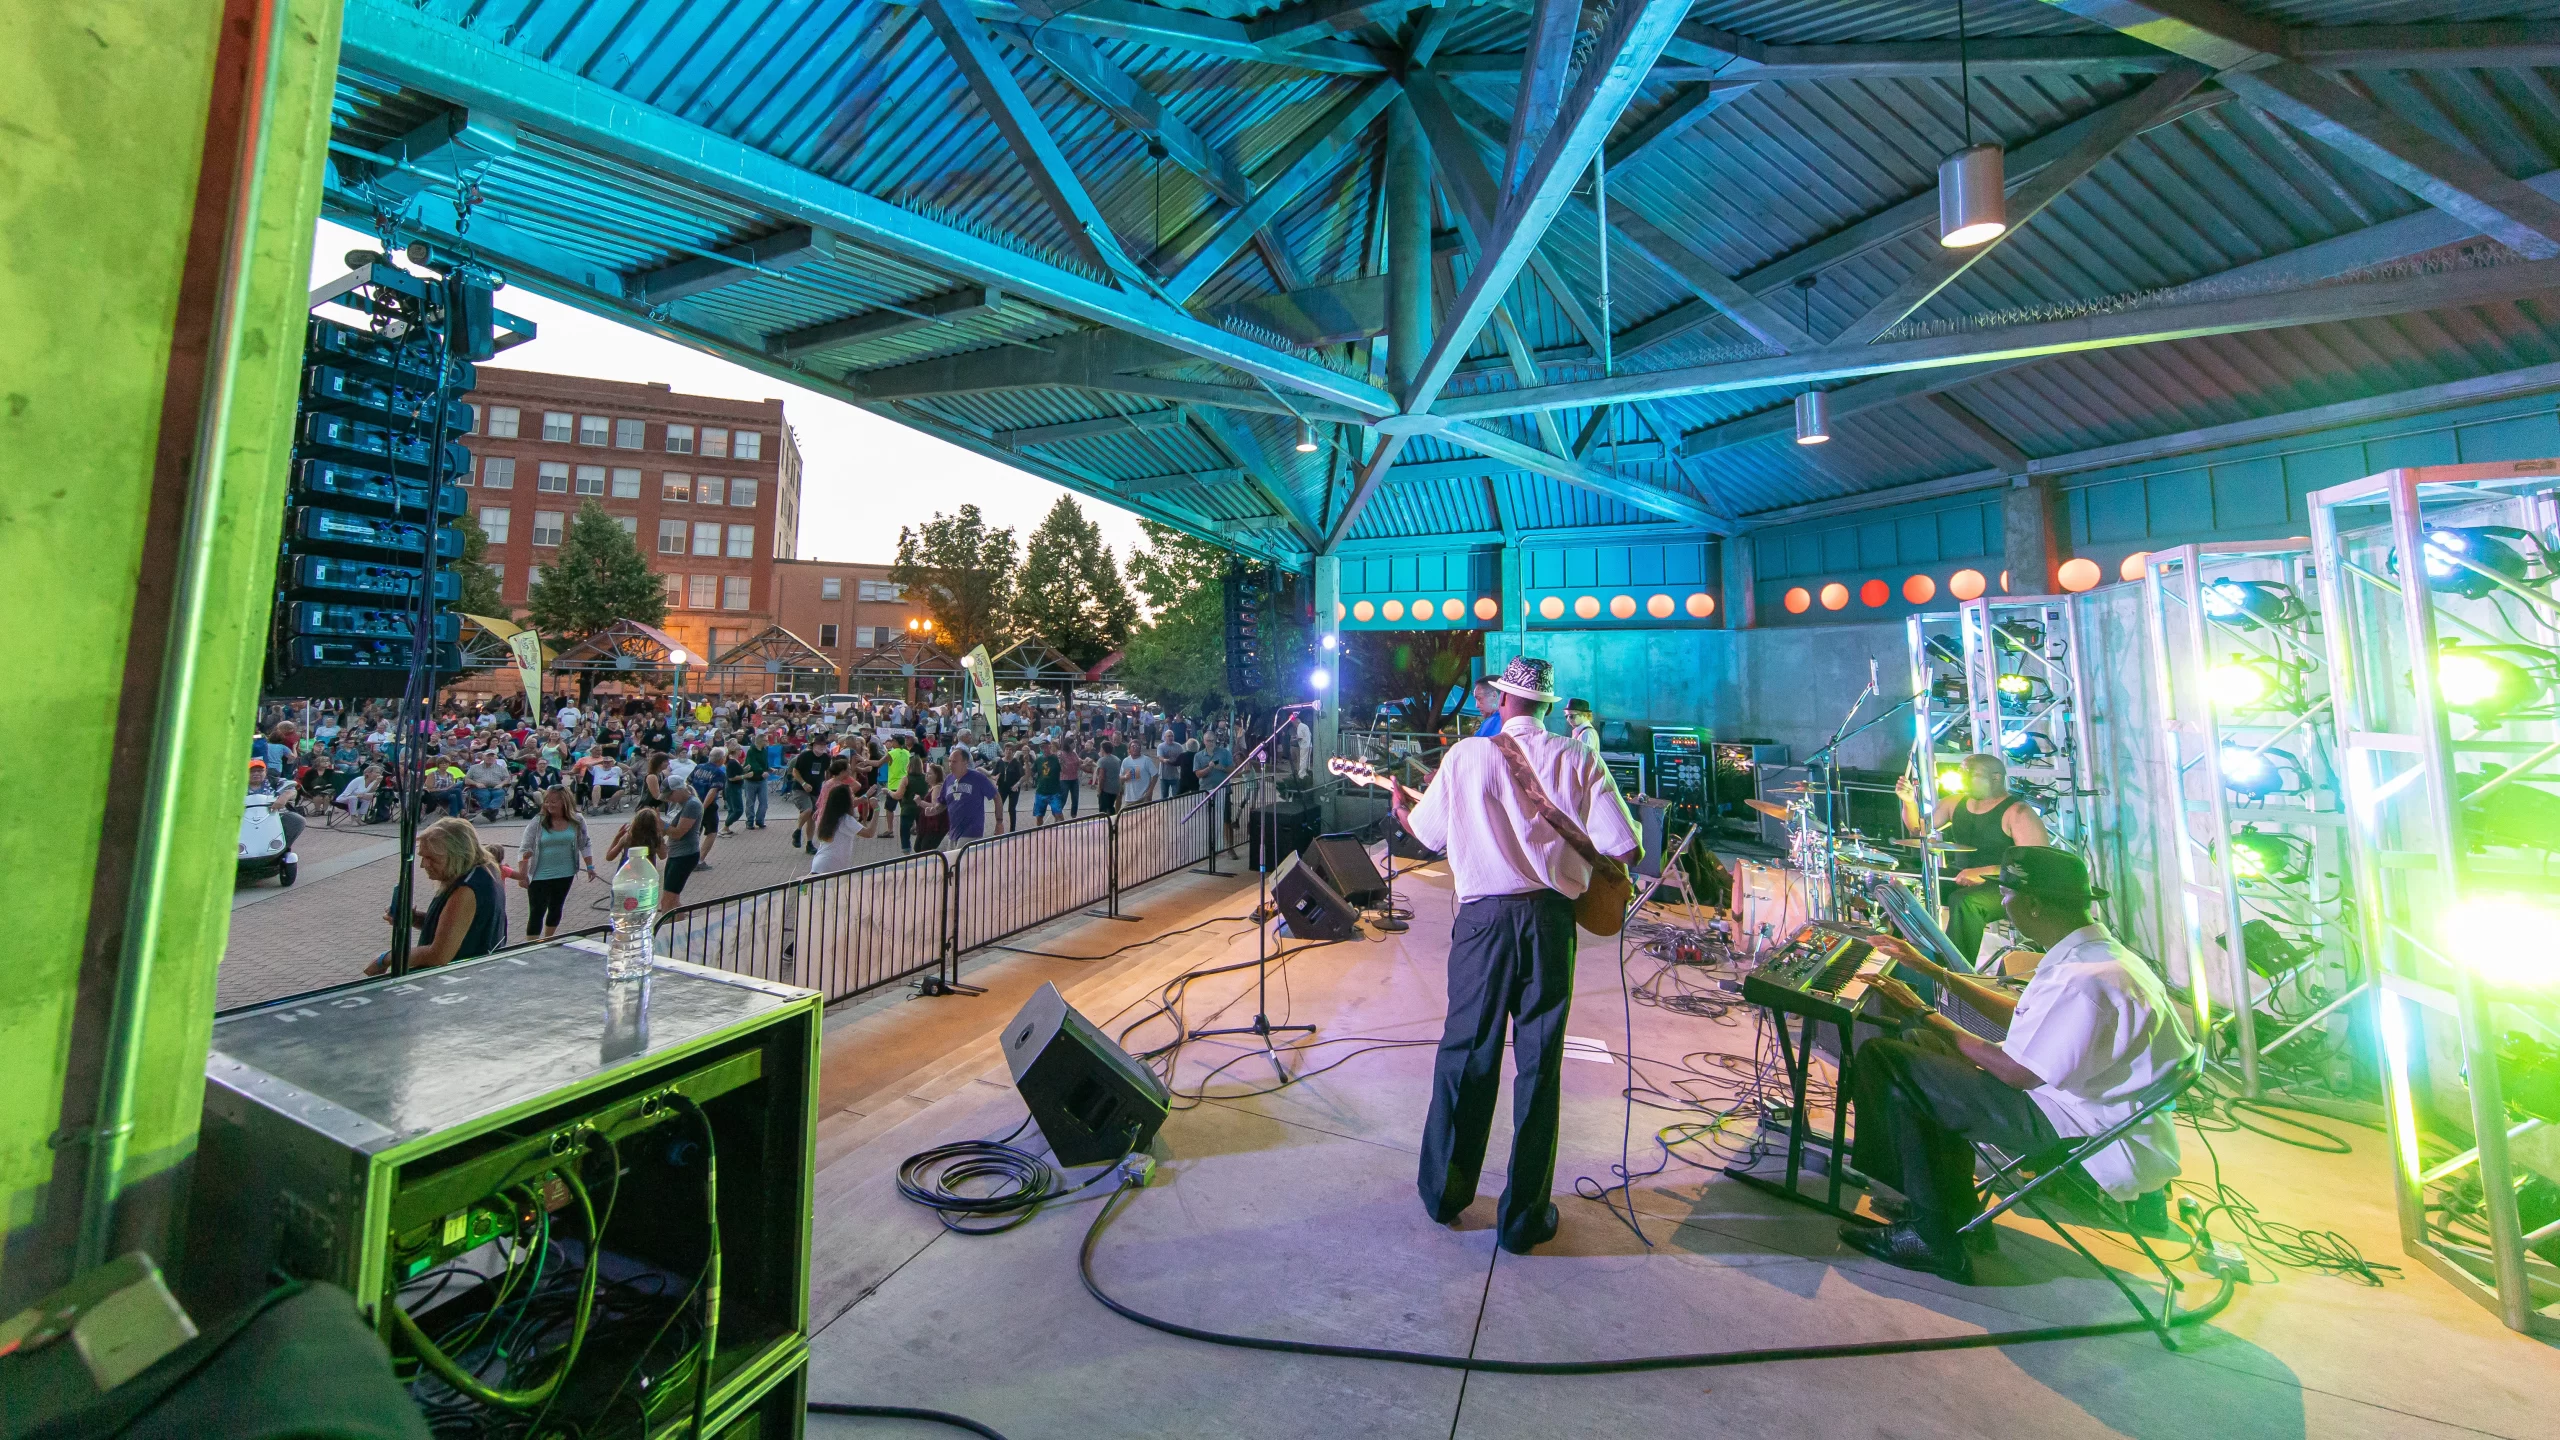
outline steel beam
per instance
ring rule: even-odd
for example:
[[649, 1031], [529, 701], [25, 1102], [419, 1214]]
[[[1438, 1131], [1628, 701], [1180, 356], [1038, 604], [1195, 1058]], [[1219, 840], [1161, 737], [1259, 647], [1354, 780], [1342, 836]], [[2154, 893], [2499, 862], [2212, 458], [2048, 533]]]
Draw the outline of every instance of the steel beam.
[[1231, 414], [1215, 410], [1192, 410], [1186, 412], [1204, 435], [1242, 471], [1260, 499], [1284, 519], [1289, 529], [1311, 554], [1318, 550], [1316, 529], [1300, 508], [1290, 486], [1250, 428]]
[[1605, 149], [1607, 169], [1614, 172], [1641, 161], [1657, 151], [1658, 147], [1682, 134], [1720, 110], [1751, 94], [1758, 87], [1753, 83], [1699, 81], [1679, 86], [1672, 97]]
[[2005, 435], [1961, 402], [1942, 392], [1933, 392], [1924, 397], [1927, 404], [1955, 424], [1980, 448], [1990, 453], [1989, 457], [2013, 473], [2027, 473], [2033, 459]]
[[1248, 476], [1242, 468], [1219, 469], [1142, 477], [1111, 481], [1111, 487], [1116, 495], [1141, 496], [1180, 492], [1214, 484], [1247, 484]]
[[1534, 0], [1525, 50], [1521, 56], [1517, 89], [1496, 187], [1497, 203], [1506, 203], [1526, 179], [1556, 117], [1564, 95], [1582, 9], [1581, 0]]
[[1415, 9], [1437, 8], [1445, 0], [1301, 0], [1244, 23], [1247, 36], [1267, 54], [1279, 55], [1306, 44], [1333, 36], [1344, 36], [1365, 26], [1389, 24]]
[[[2013, 361], [1977, 367], [1901, 371], [1828, 390], [1828, 408], [1834, 420], [1977, 381], [2025, 362]], [[1696, 457], [1736, 445], [1793, 433], [1792, 399], [1786, 403], [1686, 433], [1677, 447], [1684, 456]]]
[[1427, 355], [1432, 330], [1431, 157], [1412, 103], [1393, 105], [1387, 116], [1385, 207], [1389, 390], [1403, 401], [1410, 396]]
[[[1767, 45], [1695, 22], [1683, 25], [1665, 52], [1661, 74], [1721, 82], [1952, 79], [1960, 72], [1959, 45], [1945, 41], [1788, 45]], [[1976, 37], [1965, 47], [1967, 67], [1977, 76], [2048, 76], [2152, 71], [2164, 68], [2172, 59], [2156, 47], [2118, 36]], [[1451, 74], [1518, 75], [1524, 52], [1514, 50], [1439, 57], [1434, 67]]]
[[992, 442], [1008, 450], [1029, 446], [1058, 444], [1101, 435], [1120, 435], [1143, 430], [1177, 428], [1183, 423], [1183, 412], [1179, 408], [1111, 416], [1018, 429], [994, 431], [989, 437]]
[[892, 309], [885, 308], [808, 327], [765, 335], [766, 352], [787, 361], [846, 345], [892, 337], [997, 312], [1004, 302], [1001, 290], [980, 286], [944, 292]]
[[1130, 293], [907, 211], [500, 44], [488, 35], [431, 18], [393, 0], [348, 0], [342, 63], [348, 68], [496, 115], [651, 170], [668, 180], [698, 188], [726, 203], [757, 207], [785, 221], [822, 225], [849, 239], [1092, 322], [1147, 336], [1186, 354], [1231, 366], [1286, 389], [1323, 397], [1370, 416], [1393, 413], [1393, 403], [1379, 390], [1297, 357], [1240, 339], [1151, 295]]
[[2560, 289], [2560, 260], [2468, 269], [2414, 277], [2123, 311], [1780, 357], [1740, 361], [1441, 400], [1433, 409], [1438, 417], [1463, 420], [1549, 408], [1818, 383], [1823, 380], [2052, 355], [2309, 324], [2343, 322], [2425, 310], [2509, 301]]
[[1040, 350], [1007, 346], [847, 373], [844, 383], [866, 396], [881, 399], [912, 399], [1023, 388], [1070, 387], [1105, 388], [1117, 372], [1173, 362], [1181, 356], [1154, 341], [1115, 330], [1090, 330], [1040, 341]]
[[664, 304], [747, 280], [763, 272], [786, 271], [814, 259], [833, 257], [838, 238], [821, 227], [797, 225], [762, 238], [719, 247], [711, 253], [650, 270], [631, 273], [624, 278], [625, 293], [645, 303]]
[[2094, 123], [2069, 150], [2041, 169], [2007, 198], [2007, 230], [1986, 243], [1960, 249], [1934, 246], [1916, 271], [1833, 338], [1833, 344], [1866, 344], [1909, 317], [1971, 268], [2017, 234], [2067, 189], [2164, 116], [2211, 76], [2201, 65], [2180, 63], [2162, 73], [2141, 89], [2096, 113]]
[[1249, 323], [1308, 347], [1362, 340], [1388, 332], [1388, 277], [1373, 275], [1231, 302], [1210, 312], [1214, 319]]
[[[1355, 44], [1317, 39], [1286, 46], [1266, 45], [1254, 39], [1246, 23], [1198, 12], [1145, 3], [1141, 0], [1078, 0], [1053, 6], [1014, 0], [970, 0], [970, 10], [989, 22], [1032, 23], [1108, 40], [1126, 41], [1189, 54], [1355, 75], [1378, 75], [1391, 69], [1391, 58]], [[891, 5], [914, 6], [923, 0], [886, 0]]]
[[465, 170], [516, 153], [519, 136], [512, 122], [491, 113], [474, 114], [458, 106], [423, 122], [399, 138], [379, 148], [382, 168], [369, 178], [376, 187], [395, 197], [410, 197], [435, 182], [458, 186]]
[[1160, 289], [1174, 303], [1184, 303], [1231, 261], [1251, 239], [1318, 180], [1335, 169], [1359, 145], [1367, 129], [1399, 94], [1398, 86], [1376, 80], [1342, 100], [1295, 137], [1261, 170], [1250, 199], [1242, 206], [1218, 210], [1200, 218], [1164, 246], [1151, 261], [1159, 273], [1171, 272]]

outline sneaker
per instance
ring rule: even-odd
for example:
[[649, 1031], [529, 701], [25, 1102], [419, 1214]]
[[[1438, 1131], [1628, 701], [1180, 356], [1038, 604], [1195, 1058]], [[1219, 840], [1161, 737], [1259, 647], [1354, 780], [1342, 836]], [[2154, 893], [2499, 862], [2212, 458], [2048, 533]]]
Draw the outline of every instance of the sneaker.
[[798, 830], [794, 830], [789, 837], [789, 842], [792, 849], [797, 850], [802, 848], [801, 834]]
[[696, 871], [706, 873], [712, 871], [714, 867], [709, 862], [706, 861], [697, 863]]
[[1536, 1247], [1554, 1238], [1560, 1226], [1560, 1212], [1553, 1203], [1543, 1206], [1543, 1213], [1534, 1223], [1521, 1227], [1517, 1231], [1506, 1229], [1499, 1241], [1501, 1249], [1516, 1255], [1525, 1255]]
[[1928, 1240], [1914, 1224], [1906, 1221], [1880, 1227], [1857, 1224], [1842, 1226], [1838, 1232], [1840, 1240], [1852, 1248], [1895, 1267], [1934, 1275], [1965, 1285], [1975, 1284], [1971, 1258], [1962, 1245], [1941, 1247]]
[[[1908, 1200], [1901, 1197], [1871, 1192], [1867, 1199], [1868, 1206], [1889, 1223], [1907, 1221], [1911, 1214]], [[1970, 1232], [1963, 1232], [1965, 1247], [1974, 1255], [1997, 1254], [1999, 1247], [1999, 1230], [1996, 1222]]]

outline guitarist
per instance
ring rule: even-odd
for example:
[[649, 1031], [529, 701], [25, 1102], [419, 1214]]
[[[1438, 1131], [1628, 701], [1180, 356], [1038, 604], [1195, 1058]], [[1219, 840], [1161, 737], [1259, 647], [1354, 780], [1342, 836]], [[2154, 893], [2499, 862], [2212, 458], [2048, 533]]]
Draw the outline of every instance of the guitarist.
[[1576, 898], [1597, 885], [1623, 897], [1626, 873], [1640, 849], [1639, 834], [1609, 772], [1591, 752], [1546, 730], [1543, 719], [1555, 700], [1550, 663], [1523, 656], [1512, 660], [1494, 686], [1501, 693], [1499, 734], [1458, 740], [1418, 802], [1400, 786], [1392, 797], [1397, 816], [1423, 844], [1446, 852], [1458, 904], [1449, 948], [1449, 1007], [1437, 1055], [1417, 1187], [1426, 1209], [1439, 1224], [1453, 1223], [1473, 1200], [1497, 1097], [1507, 1021], [1513, 1030], [1515, 1136], [1498, 1216], [1499, 1244], [1521, 1254], [1554, 1237], [1560, 1218], [1550, 1196], [1557, 1145], [1563, 1048], [1574, 979]]

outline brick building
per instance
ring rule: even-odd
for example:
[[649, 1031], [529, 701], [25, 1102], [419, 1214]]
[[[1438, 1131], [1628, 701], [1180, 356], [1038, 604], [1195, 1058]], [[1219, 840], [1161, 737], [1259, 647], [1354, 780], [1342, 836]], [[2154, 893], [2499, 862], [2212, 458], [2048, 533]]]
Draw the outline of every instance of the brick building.
[[888, 578], [890, 565], [806, 559], [784, 559], [774, 565], [775, 608], [780, 624], [827, 655], [842, 672], [857, 655], [904, 632], [909, 621], [924, 616], [923, 608], [901, 599], [898, 587]]
[[802, 462], [780, 400], [746, 401], [674, 393], [665, 383], [638, 384], [484, 366], [473, 395], [471, 507], [489, 538], [487, 554], [507, 603], [521, 615], [534, 577], [580, 507], [593, 498], [632, 534], [667, 590], [666, 631], [691, 650], [710, 658], [764, 630], [777, 616], [776, 565], [796, 551]]

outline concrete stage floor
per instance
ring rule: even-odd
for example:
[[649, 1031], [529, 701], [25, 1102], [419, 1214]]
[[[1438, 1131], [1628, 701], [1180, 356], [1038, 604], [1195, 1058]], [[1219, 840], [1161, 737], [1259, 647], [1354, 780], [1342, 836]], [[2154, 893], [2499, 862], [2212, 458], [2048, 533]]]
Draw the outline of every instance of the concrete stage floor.
[[[875, 1001], [835, 1016], [828, 1041], [815, 1222], [812, 1399], [941, 1407], [1023, 1440], [1045, 1437], [1546, 1437], [1590, 1435], [2251, 1437], [2548, 1436], [2560, 1392], [2560, 1351], [2513, 1334], [2398, 1252], [2380, 1135], [2338, 1122], [2356, 1153], [2324, 1156], [2241, 1133], [2214, 1135], [2226, 1177], [2274, 1220], [2346, 1234], [2371, 1260], [2406, 1264], [2381, 1287], [2265, 1267], [2217, 1321], [2186, 1331], [2174, 1356], [2145, 1334], [1944, 1353], [1581, 1377], [1517, 1377], [1216, 1347], [1148, 1330], [1106, 1311], [1080, 1288], [1075, 1257], [1099, 1200], [1059, 1204], [998, 1237], [951, 1235], [893, 1188], [902, 1158], [950, 1139], [1003, 1136], [1023, 1119], [993, 1037], [1037, 983], [1048, 979], [1112, 1033], [1182, 971], [1253, 956], [1252, 928], [1239, 917], [1089, 964], [1004, 954], [974, 969], [983, 998]], [[1255, 1335], [1521, 1359], [1593, 1358], [1941, 1335], [2127, 1317], [2125, 1301], [2038, 1224], [2013, 1222], [1971, 1289], [1880, 1265], [1838, 1244], [1831, 1219], [1681, 1162], [1636, 1188], [1650, 1250], [1600, 1204], [1573, 1195], [1575, 1177], [1606, 1179], [1619, 1154], [1626, 1020], [1615, 944], [1584, 936], [1568, 1063], [1556, 1240], [1526, 1258], [1500, 1253], [1489, 1227], [1508, 1147], [1508, 1081], [1479, 1200], [1454, 1228], [1432, 1224], [1413, 1192], [1430, 1048], [1375, 1049], [1277, 1092], [1260, 1051], [1198, 1041], [1181, 1054], [1179, 1088], [1209, 1096], [1172, 1116], [1154, 1147], [1161, 1168], [1103, 1235], [1096, 1274], [1122, 1301], [1171, 1320]], [[1308, 1071], [1361, 1048], [1352, 1037], [1434, 1040], [1443, 1006], [1450, 899], [1440, 866], [1406, 879], [1414, 929], [1306, 951], [1273, 975], [1274, 1016], [1318, 1023], [1323, 1044], [1289, 1062]], [[1251, 907], [1252, 886], [1184, 876], [1135, 897], [1146, 922], [1069, 921], [1014, 944], [1085, 956]], [[1634, 1053], [1668, 1063], [1704, 1050], [1751, 1056], [1752, 1011], [1725, 1022], [1634, 1007]], [[1237, 1023], [1253, 1014], [1250, 969], [1194, 983], [1185, 1010], [1192, 1025]], [[812, 1435], [951, 1436], [939, 1425], [810, 1417]], [[2080, 1231], [2096, 1253], [2153, 1287], [2157, 1276], [2117, 1237]], [[1640, 1171], [1660, 1158], [1652, 1132], [1682, 1115], [1638, 1107], [1633, 1156]], [[2207, 1177], [2205, 1149], [2182, 1131], [2189, 1178]], [[1171, 1033], [1161, 1020], [1134, 1037], [1141, 1048]]]

